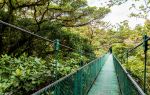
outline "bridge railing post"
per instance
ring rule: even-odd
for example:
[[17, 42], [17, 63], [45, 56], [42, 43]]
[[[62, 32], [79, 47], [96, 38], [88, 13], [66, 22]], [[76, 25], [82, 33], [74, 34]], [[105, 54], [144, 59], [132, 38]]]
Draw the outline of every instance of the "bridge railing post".
[[82, 95], [82, 71], [77, 71], [76, 75], [75, 73], [74, 87], [73, 95]]
[[80, 50], [80, 55], [81, 59], [79, 64], [81, 68], [84, 64], [82, 59], [83, 53], [83, 52], [84, 51]]
[[109, 49], [109, 51], [112, 55], [112, 45]]
[[129, 66], [128, 61], [129, 53], [127, 49], [126, 54], [126, 60], [127, 68], [130, 69]]
[[146, 75], [147, 71], [147, 66], [146, 68], [147, 64], [147, 54], [148, 46], [148, 42], [147, 37], [148, 39], [147, 35], [144, 35], [143, 40], [144, 54], [144, 91], [146, 94], [146, 77], [147, 79]]
[[54, 47], [55, 57], [55, 63], [56, 73], [55, 71], [56, 77], [56, 81], [58, 78], [58, 57], [59, 45], [59, 40], [57, 38], [54, 43]]
[[73, 95], [78, 95], [78, 72], [80, 71], [77, 71], [76, 75], [75, 73], [74, 85], [73, 91]]
[[[58, 78], [58, 56], [59, 46], [60, 48], [59, 44], [60, 46], [59, 41], [57, 38], [54, 42], [54, 51], [55, 55], [54, 60], [55, 58], [54, 64], [55, 62], [55, 68], [54, 73], [55, 71], [55, 77], [57, 81]], [[56, 86], [55, 87], [54, 95], [61, 95], [60, 88], [59, 84]]]
[[[77, 78], [78, 76], [78, 81], [79, 85], [78, 83], [80, 89], [78, 89], [79, 91], [78, 95], [82, 95], [83, 91], [82, 93], [83, 88], [83, 84], [81, 83], [83, 83], [83, 79], [82, 75], [83, 69], [79, 72], [78, 71], [78, 75]], [[81, 68], [84, 64], [83, 63], [83, 61], [81, 57], [81, 59], [80, 64], [79, 64]], [[82, 57], [83, 54], [82, 50], [80, 50], [80, 56]]]

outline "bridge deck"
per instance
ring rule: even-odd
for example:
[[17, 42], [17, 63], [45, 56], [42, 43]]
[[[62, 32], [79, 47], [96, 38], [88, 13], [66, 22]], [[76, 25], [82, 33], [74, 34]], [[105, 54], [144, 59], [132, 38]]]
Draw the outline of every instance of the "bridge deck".
[[108, 59], [104, 65], [95, 82], [89, 92], [88, 95], [121, 95], [118, 82], [114, 66], [112, 56], [111, 54], [108, 58]]

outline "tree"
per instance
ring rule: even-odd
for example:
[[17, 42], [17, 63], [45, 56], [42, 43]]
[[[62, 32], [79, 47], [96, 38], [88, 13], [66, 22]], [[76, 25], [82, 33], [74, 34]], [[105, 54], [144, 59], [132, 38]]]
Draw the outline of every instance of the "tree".
[[[42, 27], [45, 23], [49, 25], [51, 25], [51, 27], [56, 27], [59, 29], [54, 29], [55, 32], [60, 31], [62, 27], [77, 27], [84, 26], [98, 19], [100, 19], [104, 17], [110, 11], [108, 8], [102, 7], [96, 8], [98, 7], [89, 7], [86, 0], [35, 0], [24, 0], [26, 1], [18, 0], [0, 0], [0, 10], [1, 16], [0, 14], [0, 19], [6, 22], [15, 24], [19, 26], [33, 31], [34, 33], [43, 34], [43, 29], [41, 29]], [[10, 48], [6, 50], [4, 42], [4, 39], [3, 39], [7, 30], [6, 26], [2, 25], [1, 24], [0, 39], [0, 50], [2, 54], [2, 51], [8, 51], [9, 54], [13, 53], [16, 50], [26, 43], [31, 44], [32, 42], [33, 37], [28, 36], [23, 38], [19, 38], [15, 43], [9, 44]], [[51, 32], [51, 30], [47, 31], [50, 32]], [[31, 47], [27, 47], [25, 48], [29, 48]]]

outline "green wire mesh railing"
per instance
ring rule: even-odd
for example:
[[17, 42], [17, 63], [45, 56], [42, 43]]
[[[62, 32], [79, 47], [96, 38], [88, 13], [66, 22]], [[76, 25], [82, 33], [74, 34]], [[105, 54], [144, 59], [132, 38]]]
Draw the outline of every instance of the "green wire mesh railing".
[[[149, 95], [150, 93], [150, 85], [148, 84], [150, 80], [149, 71], [150, 71], [149, 68], [150, 67], [149, 64], [149, 54], [150, 56], [149, 47], [149, 43], [150, 37], [146, 35], [143, 35], [143, 41], [132, 48], [125, 48], [125, 51], [121, 58], [118, 60], [122, 60], [121, 63], [125, 63], [124, 65], [127, 69], [130, 73], [131, 72], [134, 77], [138, 82], [141, 88], [143, 89], [144, 93], [145, 93]], [[117, 58], [119, 58], [118, 56]]]
[[121, 64], [114, 55], [113, 57], [114, 63], [117, 76], [120, 88], [122, 95], [145, 95], [145, 93], [143, 91], [133, 79], [127, 71], [123, 68]]
[[86, 95], [91, 87], [97, 76], [106, 60], [109, 54], [105, 54], [105, 55], [99, 58], [98, 58], [91, 62], [85, 65], [79, 69], [77, 71], [70, 74], [49, 85], [42, 89], [32, 94], [35, 95]]

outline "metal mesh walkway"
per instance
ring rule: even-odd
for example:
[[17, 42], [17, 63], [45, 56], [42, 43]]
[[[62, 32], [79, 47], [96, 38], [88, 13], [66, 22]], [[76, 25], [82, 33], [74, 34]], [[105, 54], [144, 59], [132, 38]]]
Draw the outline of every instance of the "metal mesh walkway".
[[113, 62], [113, 58], [111, 54], [108, 59], [104, 65], [95, 82], [89, 92], [88, 95], [120, 95], [120, 91], [118, 82], [116, 74], [115, 69]]

